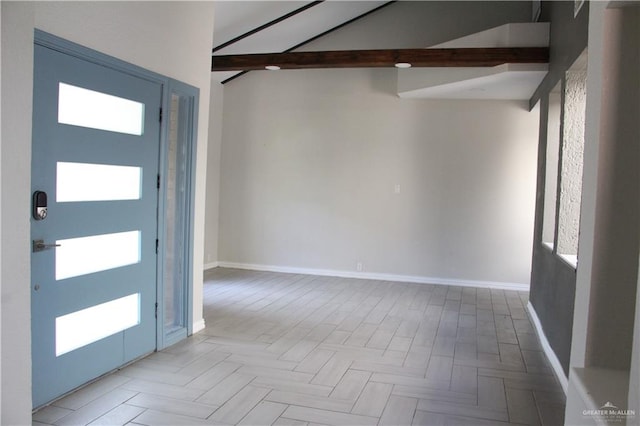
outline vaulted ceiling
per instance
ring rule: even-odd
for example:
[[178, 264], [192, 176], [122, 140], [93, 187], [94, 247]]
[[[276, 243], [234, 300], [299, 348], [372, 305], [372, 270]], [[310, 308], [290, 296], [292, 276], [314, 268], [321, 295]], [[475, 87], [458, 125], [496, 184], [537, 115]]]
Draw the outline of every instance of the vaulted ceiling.
[[[217, 1], [215, 9], [214, 38], [214, 55], [228, 55], [289, 52], [327, 33], [388, 5], [394, 1], [233, 1]], [[216, 71], [212, 73], [216, 80], [222, 82], [240, 73], [231, 71]]]
[[[545, 74], [549, 55], [547, 44], [540, 44], [539, 37], [521, 36], [521, 29], [504, 26], [480, 33], [480, 40], [494, 40], [488, 45], [464, 37], [458, 42], [424, 45], [395, 46], [393, 41], [384, 40], [385, 46], [369, 43], [366, 49], [350, 46], [349, 50], [322, 50], [317, 47], [320, 40], [373, 18], [384, 27], [394, 27], [400, 32], [406, 30], [405, 23], [393, 19], [394, 11], [403, 4], [395, 1], [355, 1], [337, 0], [315, 1], [216, 1], [214, 36], [214, 48], [212, 54], [212, 78], [225, 84], [252, 70], [325, 68], [392, 67], [399, 63], [415, 67], [432, 67], [437, 69], [464, 68], [477, 70], [461, 73], [459, 80], [465, 85], [447, 83], [446, 95], [442, 95], [441, 89], [417, 90], [413, 87], [399, 96], [410, 97], [478, 97], [512, 99], [525, 99]], [[492, 8], [504, 8], [506, 3], [487, 2], [476, 14]], [[506, 40], [519, 38], [524, 44], [497, 41], [499, 36]], [[470, 5], [459, 4], [457, 10], [465, 10]], [[419, 17], [412, 25], [424, 26]], [[525, 64], [523, 68], [513, 68], [510, 64]], [[527, 27], [526, 31], [532, 34], [539, 29], [531, 30]], [[451, 37], [441, 41], [449, 41], [456, 37]], [[494, 71], [481, 71], [493, 67]], [[432, 80], [433, 73], [426, 76]], [[517, 95], [513, 89], [519, 87]], [[505, 93], [503, 87], [510, 87]], [[481, 26], [478, 30], [488, 30]], [[515, 32], [516, 38], [509, 32]]]

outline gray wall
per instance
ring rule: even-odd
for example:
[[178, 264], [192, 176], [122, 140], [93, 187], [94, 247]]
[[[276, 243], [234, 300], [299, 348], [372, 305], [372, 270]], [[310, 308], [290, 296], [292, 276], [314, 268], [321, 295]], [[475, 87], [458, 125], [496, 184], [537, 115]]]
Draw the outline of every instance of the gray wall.
[[542, 3], [542, 12], [538, 22], [551, 22], [550, 29], [550, 59], [549, 72], [530, 100], [531, 106], [535, 105], [542, 97], [548, 94], [580, 55], [587, 45], [588, 27], [589, 1], [585, 2], [578, 15], [574, 19], [574, 1], [546, 1]]
[[532, 244], [538, 116], [528, 110], [526, 102], [500, 101], [436, 101], [399, 99], [395, 93], [396, 73], [395, 69], [256, 72], [225, 85], [220, 200], [220, 261], [319, 270], [356, 272], [360, 261], [365, 272], [458, 281], [528, 284]]
[[538, 182], [536, 196], [536, 214], [530, 296], [530, 301], [536, 311], [544, 332], [564, 371], [568, 375], [570, 358], [576, 278], [576, 269], [561, 259], [542, 244], [542, 222], [544, 215], [544, 196], [546, 160], [546, 119], [548, 111], [547, 96], [582, 52], [587, 45], [588, 19], [588, 1], [584, 5], [576, 18], [574, 19], [573, 2], [566, 1], [544, 2], [540, 21], [550, 21], [550, 52], [551, 56], [549, 72], [531, 100], [531, 105], [535, 105], [540, 100], [541, 125], [540, 130], [540, 141], [538, 154]]

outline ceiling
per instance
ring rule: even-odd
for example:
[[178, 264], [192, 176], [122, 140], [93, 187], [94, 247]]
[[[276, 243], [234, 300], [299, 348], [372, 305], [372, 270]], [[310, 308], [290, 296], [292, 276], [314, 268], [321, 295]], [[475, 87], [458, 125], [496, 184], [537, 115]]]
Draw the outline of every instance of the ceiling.
[[[248, 54], [273, 54], [305, 51], [304, 44], [390, 5], [395, 1], [348, 1], [336, 0], [314, 1], [215, 1], [214, 46], [213, 55], [217, 56], [218, 65], [224, 56], [231, 55], [235, 59]], [[469, 63], [454, 65], [434, 65], [447, 68], [413, 68], [409, 70], [399, 70], [398, 95], [404, 98], [460, 99], [529, 99], [548, 71], [545, 61], [526, 61], [508, 61], [495, 66], [474, 65], [481, 68], [455, 68], [475, 66]], [[548, 24], [506, 24], [434, 46], [429, 46], [429, 50], [433, 48], [447, 49], [517, 47], [548, 46]], [[213, 71], [212, 80], [224, 83], [232, 80], [249, 71]], [[311, 52], [306, 51], [296, 56], [312, 55], [318, 53], [323, 56], [312, 59], [315, 68], [320, 62], [329, 60], [325, 55], [333, 52]], [[256, 68], [245, 67], [240, 69], [264, 69], [264, 64]], [[357, 51], [345, 52], [351, 58]], [[239, 69], [229, 65], [226, 69]], [[489, 53], [481, 52], [483, 56]]]
[[[257, 53], [278, 53], [290, 50], [324, 33], [369, 13], [392, 2], [386, 1], [350, 1], [329, 0], [325, 1], [215, 1], [214, 50], [216, 55], [223, 55]], [[238, 72], [212, 72], [213, 80], [222, 82], [239, 74]], [[225, 47], [218, 48], [235, 39], [238, 40]]]
[[[440, 68], [399, 70], [398, 81], [398, 95], [403, 98], [458, 99], [482, 99], [529, 100], [548, 72], [548, 63], [515, 63], [511, 62], [492, 67], [476, 68]], [[549, 46], [549, 23], [512, 23], [489, 29], [434, 46], [436, 48], [474, 47], [539, 46]]]

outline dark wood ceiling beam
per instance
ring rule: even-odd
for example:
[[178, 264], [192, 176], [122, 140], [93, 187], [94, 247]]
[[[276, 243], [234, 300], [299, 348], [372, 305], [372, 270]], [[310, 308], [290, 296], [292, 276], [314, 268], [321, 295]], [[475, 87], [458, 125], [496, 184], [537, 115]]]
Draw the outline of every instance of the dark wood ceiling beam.
[[414, 67], [490, 67], [508, 63], [549, 63], [549, 49], [545, 47], [528, 47], [524, 48], [460, 48], [438, 49], [402, 49], [300, 52], [231, 55], [212, 55], [212, 71], [239, 71], [260, 70], [269, 65], [274, 65], [284, 69], [391, 67], [400, 62], [410, 63]]
[[[297, 44], [289, 48], [282, 53], [290, 52], [297, 49], [318, 39], [338, 30], [378, 11], [397, 2], [397, 0], [391, 0], [377, 7], [355, 17], [349, 20], [331, 28], [319, 34]], [[222, 81], [221, 83], [225, 84], [248, 73], [250, 71], [242, 71]], [[216, 49], [212, 52], [215, 53]]]

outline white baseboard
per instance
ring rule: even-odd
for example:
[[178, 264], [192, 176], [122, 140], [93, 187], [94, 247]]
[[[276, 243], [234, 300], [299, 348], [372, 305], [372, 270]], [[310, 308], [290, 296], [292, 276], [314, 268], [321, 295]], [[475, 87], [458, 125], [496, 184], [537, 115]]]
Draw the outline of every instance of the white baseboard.
[[349, 278], [371, 279], [374, 280], [428, 284], [486, 288], [506, 290], [529, 291], [529, 284], [469, 280], [453, 279], [391, 274], [319, 269], [293, 267], [269, 265], [251, 264], [220, 261], [216, 265], [220, 267], [261, 271], [277, 272]]
[[527, 310], [541, 344], [544, 352], [548, 359], [555, 375], [562, 387], [566, 397], [568, 389], [568, 379], [565, 374], [560, 362], [547, 339], [537, 314], [531, 302], [528, 302], [527, 306]]
[[203, 265], [203, 270], [205, 270], [205, 271], [209, 269], [215, 268], [219, 266], [218, 262], [211, 262]]
[[194, 334], [204, 329], [205, 329], [205, 322], [204, 318], [193, 323], [192, 332], [192, 334]]

